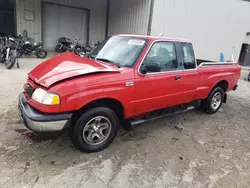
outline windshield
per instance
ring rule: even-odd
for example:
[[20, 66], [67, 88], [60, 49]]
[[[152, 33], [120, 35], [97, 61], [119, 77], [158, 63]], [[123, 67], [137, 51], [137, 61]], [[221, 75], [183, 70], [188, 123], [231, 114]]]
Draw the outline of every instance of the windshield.
[[106, 39], [99, 45], [90, 53], [91, 58], [100, 59], [105, 59], [114, 62], [119, 66], [132, 67], [136, 61], [143, 50], [147, 42], [145, 39], [138, 38], [132, 37], [117, 36], [113, 36]]

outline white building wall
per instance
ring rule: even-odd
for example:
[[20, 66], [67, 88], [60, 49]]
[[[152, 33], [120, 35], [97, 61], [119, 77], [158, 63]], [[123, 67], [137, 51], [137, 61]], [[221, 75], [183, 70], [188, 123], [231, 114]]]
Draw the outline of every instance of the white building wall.
[[[93, 45], [97, 41], [103, 40], [105, 36], [106, 12], [106, 0], [94, 0], [88, 1], [90, 0], [42, 0], [44, 2], [48, 2], [56, 4], [65, 5], [76, 7], [84, 8], [90, 10], [90, 14], [89, 37], [89, 42]], [[41, 15], [42, 12], [41, 7], [41, 0], [15, 0], [17, 1], [16, 5], [17, 25], [17, 32], [18, 34], [22, 33], [24, 29], [27, 29], [30, 37], [35, 38], [36, 41], [40, 41], [42, 37], [42, 32], [41, 28], [42, 24]], [[29, 21], [24, 19], [24, 15], [27, 10], [29, 15], [30, 14], [34, 13], [34, 20]]]
[[250, 32], [250, 2], [239, 0], [166, 0], [154, 0], [154, 10], [152, 24], [152, 35], [158, 35], [161, 33], [166, 36], [190, 39], [194, 43], [196, 50], [197, 58], [208, 60], [218, 61], [220, 57], [220, 53], [223, 52], [225, 56], [225, 60], [230, 60], [232, 53], [232, 46], [236, 45], [235, 57], [237, 61], [242, 43], [246, 42], [250, 43], [250, 38], [246, 36], [246, 32]]
[[106, 0], [42, 0], [45, 2], [50, 2], [56, 4], [66, 5], [70, 6], [83, 8], [91, 10], [90, 11], [90, 20], [89, 37], [89, 41], [91, 45], [92, 45], [98, 41], [102, 41], [105, 37], [106, 17]]
[[23, 34], [23, 30], [26, 29], [28, 32], [28, 36], [34, 38], [35, 41], [40, 41], [41, 39], [41, 11], [40, 13], [41, 5], [40, 0], [16, 0], [16, 12], [17, 30], [17, 34]]
[[109, 29], [109, 35], [116, 34], [147, 34], [148, 28], [149, 17], [149, 13], [151, 2], [151, 0], [111, 0], [110, 12]]

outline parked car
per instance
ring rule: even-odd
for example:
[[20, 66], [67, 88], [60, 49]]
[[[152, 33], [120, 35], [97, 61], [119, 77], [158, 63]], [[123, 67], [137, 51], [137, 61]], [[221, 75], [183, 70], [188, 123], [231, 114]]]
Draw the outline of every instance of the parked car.
[[236, 63], [220, 62], [208, 63], [202, 63], [198, 66], [196, 62], [194, 50], [191, 42], [184, 40], [160, 37], [129, 35], [116, 35], [111, 37], [92, 51], [88, 58], [83, 58], [69, 52], [64, 53], [40, 64], [28, 74], [28, 80], [24, 87], [24, 91], [19, 98], [19, 104], [20, 116], [27, 128], [40, 137], [47, 136], [51, 133], [60, 133], [67, 128], [72, 141], [77, 148], [84, 152], [96, 152], [104, 149], [113, 141], [121, 124], [126, 128], [133, 124], [137, 124], [167, 115], [173, 110], [167, 110], [174, 106], [174, 111], [179, 112], [189, 110], [191, 106], [196, 106], [200, 101], [201, 109], [208, 114], [215, 114], [227, 99], [226, 93], [237, 88], [237, 83], [240, 76], [240, 66]]

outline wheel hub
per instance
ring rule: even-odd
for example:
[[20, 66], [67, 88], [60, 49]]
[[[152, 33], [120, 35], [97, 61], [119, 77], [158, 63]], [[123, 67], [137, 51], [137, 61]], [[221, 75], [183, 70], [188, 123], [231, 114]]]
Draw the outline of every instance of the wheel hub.
[[211, 104], [211, 108], [214, 110], [216, 110], [220, 107], [222, 99], [222, 94], [219, 92], [217, 92], [217, 94], [216, 92], [212, 98]]
[[103, 143], [109, 136], [111, 132], [111, 124], [109, 120], [105, 117], [103, 116], [99, 116], [91, 119], [85, 126], [83, 130], [83, 138], [85, 141], [86, 142], [91, 145], [97, 145]]

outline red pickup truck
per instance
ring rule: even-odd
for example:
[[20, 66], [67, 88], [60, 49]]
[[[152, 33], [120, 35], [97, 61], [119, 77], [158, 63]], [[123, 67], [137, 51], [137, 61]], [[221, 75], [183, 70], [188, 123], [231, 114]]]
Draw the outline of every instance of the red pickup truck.
[[24, 90], [19, 97], [19, 106], [20, 116], [26, 127], [35, 134], [41, 137], [48, 136], [52, 133], [60, 133], [67, 128], [72, 141], [77, 148], [84, 152], [94, 152], [102, 150], [110, 144], [114, 139], [120, 126], [126, 127], [164, 116], [170, 113], [184, 111], [199, 103], [202, 110], [209, 114], [216, 113], [227, 98], [227, 91], [236, 90], [241, 68], [237, 63], [219, 62], [197, 64], [193, 47], [189, 41], [171, 38], [131, 35], [115, 35], [105, 40], [85, 57], [80, 57], [68, 52], [47, 60], [36, 67], [28, 74], [27, 82], [24, 86]]

